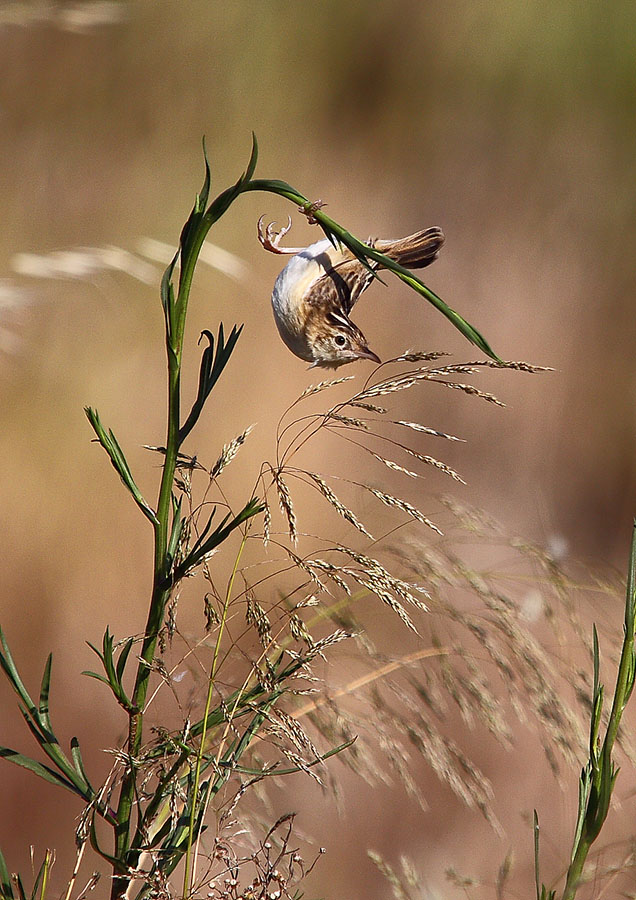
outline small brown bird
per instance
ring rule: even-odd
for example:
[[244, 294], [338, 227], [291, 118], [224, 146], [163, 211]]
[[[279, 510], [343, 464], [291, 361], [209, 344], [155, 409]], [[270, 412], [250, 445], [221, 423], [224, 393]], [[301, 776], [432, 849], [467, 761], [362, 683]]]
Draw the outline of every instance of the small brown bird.
[[[264, 247], [274, 253], [294, 255], [276, 279], [272, 295], [272, 304], [275, 320], [282, 340], [294, 354], [316, 366], [335, 368], [358, 359], [369, 359], [380, 364], [378, 356], [369, 348], [366, 338], [349, 317], [352, 307], [373, 279], [373, 275], [345, 246], [336, 249], [327, 238], [304, 248], [281, 248], [279, 241], [291, 228], [291, 221], [277, 233], [272, 223], [264, 229], [262, 216], [258, 224], [259, 239]], [[444, 235], [439, 227], [432, 227], [398, 240], [369, 240], [369, 244], [406, 268], [413, 269], [426, 267], [435, 260], [444, 241]], [[376, 271], [382, 265], [370, 260], [371, 267]]]

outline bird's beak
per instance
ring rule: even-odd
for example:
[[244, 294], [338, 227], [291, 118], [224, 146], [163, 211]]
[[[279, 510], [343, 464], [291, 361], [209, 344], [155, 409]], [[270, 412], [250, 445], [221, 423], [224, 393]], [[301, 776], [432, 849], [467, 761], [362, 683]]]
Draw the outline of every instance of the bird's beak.
[[378, 364], [381, 364], [381, 359], [372, 351], [368, 348], [358, 350], [357, 354], [359, 358], [364, 358], [373, 361]]

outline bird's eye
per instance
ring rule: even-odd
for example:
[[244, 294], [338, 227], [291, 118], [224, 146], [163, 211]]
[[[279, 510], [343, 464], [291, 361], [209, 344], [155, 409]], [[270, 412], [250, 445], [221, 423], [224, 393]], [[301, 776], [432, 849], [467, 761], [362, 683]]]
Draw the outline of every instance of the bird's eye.
[[346, 343], [346, 339], [344, 335], [340, 334], [337, 334], [334, 339], [336, 345], [340, 347], [344, 347]]

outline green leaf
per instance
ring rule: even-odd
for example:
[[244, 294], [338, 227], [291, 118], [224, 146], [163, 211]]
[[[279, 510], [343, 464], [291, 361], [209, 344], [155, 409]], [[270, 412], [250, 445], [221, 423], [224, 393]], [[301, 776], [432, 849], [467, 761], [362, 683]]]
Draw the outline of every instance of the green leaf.
[[200, 228], [208, 202], [211, 179], [210, 167], [206, 150], [205, 139], [203, 139], [203, 151], [205, 172], [203, 185], [201, 191], [197, 194], [193, 208], [182, 230], [180, 237], [180, 253], [182, 262], [190, 257], [198, 242]]
[[246, 170], [240, 177], [234, 185], [220, 193], [210, 205], [206, 211], [203, 223], [204, 229], [203, 237], [214, 223], [223, 215], [242, 192], [246, 190], [250, 190], [251, 181], [256, 165], [258, 153], [258, 147], [255, 135], [252, 133], [252, 147], [249, 161]]
[[540, 900], [540, 878], [539, 855], [539, 828], [538, 815], [536, 809], [533, 812], [533, 826], [534, 848], [534, 870], [535, 882], [536, 900]]
[[72, 760], [78, 773], [90, 787], [90, 784], [84, 765], [80, 750], [78, 738], [73, 736], [70, 743]]
[[625, 627], [628, 635], [634, 635], [636, 610], [636, 521], [632, 530], [632, 538], [630, 548], [626, 596], [625, 621]]
[[[174, 582], [178, 581], [201, 562], [206, 555], [226, 540], [231, 532], [246, 521], [261, 512], [264, 508], [259, 500], [252, 498], [240, 513], [228, 522], [229, 516], [226, 516], [214, 532], [202, 542], [198, 541], [181, 564], [174, 569], [171, 580]], [[212, 516], [204, 532], [207, 532]]]
[[247, 168], [242, 178], [243, 183], [249, 182], [253, 177], [256, 168], [258, 157], [258, 144], [256, 136], [254, 132], [252, 132], [252, 148], [250, 157]]
[[592, 768], [590, 762], [581, 770], [578, 789], [578, 805], [577, 818], [570, 860], [570, 864], [574, 860], [580, 844], [586, 819], [592, 782]]
[[93, 796], [92, 788], [75, 769], [60, 747], [58, 739], [52, 731], [43, 728], [37, 721], [33, 721], [28, 712], [21, 707], [20, 710], [29, 729], [42, 750], [61, 772], [64, 780], [72, 785], [71, 789], [85, 800], [91, 800]]
[[173, 517], [170, 536], [167, 548], [167, 556], [169, 565], [172, 565], [183, 530], [185, 519], [181, 516], [182, 498], [176, 499], [173, 493], [172, 499], [173, 501]]
[[598, 756], [598, 737], [601, 725], [604, 689], [600, 682], [599, 674], [600, 670], [600, 659], [598, 638], [598, 634], [595, 624], [593, 627], [593, 684], [592, 707], [590, 734], [590, 747], [589, 745], [590, 758], [595, 764]]
[[30, 896], [30, 900], [35, 900], [40, 883], [42, 881], [43, 895], [46, 887], [47, 880], [52, 858], [50, 851], [47, 851], [36, 876]]
[[42, 721], [47, 728], [51, 727], [49, 712], [49, 698], [52, 658], [52, 654], [49, 654], [45, 667], [41, 683], [39, 706], [39, 713]]
[[121, 862], [122, 861], [102, 850], [99, 844], [96, 831], [95, 818], [92, 817], [90, 826], [89, 835], [90, 843], [94, 851], [102, 858], [110, 864], [111, 864], [116, 872], [120, 870]]
[[39, 777], [46, 781], [66, 788], [74, 793], [82, 795], [74, 785], [52, 769], [18, 752], [6, 747], [0, 747], [0, 757], [5, 759], [31, 771]]
[[95, 679], [103, 683], [109, 687], [111, 687], [109, 680], [104, 676], [89, 670], [83, 670], [81, 674], [82, 674]]
[[198, 393], [190, 413], [179, 432], [179, 445], [181, 445], [198, 420], [208, 397], [226, 366], [235, 347], [243, 327], [234, 325], [226, 343], [224, 337], [223, 323], [219, 325], [215, 351], [215, 340], [210, 331], [204, 330], [201, 334], [200, 339], [205, 337], [209, 343], [203, 352], [200, 367]]
[[0, 653], [0, 665], [5, 672], [11, 685], [26, 707], [31, 710], [35, 710], [34, 704], [26, 688], [21, 679], [2, 630], [0, 627], [0, 642], [2, 645], [4, 653]]
[[51, 657], [48, 658], [43, 675], [40, 696], [40, 708], [35, 706], [19, 675], [3, 633], [0, 628], [0, 642], [5, 653], [0, 654], [0, 663], [22, 703], [20, 711], [28, 727], [37, 743], [62, 774], [58, 775], [47, 767], [7, 748], [0, 751], [0, 755], [4, 756], [11, 761], [30, 769], [47, 780], [55, 779], [54, 783], [59, 783], [88, 800], [92, 799], [93, 791], [89, 784], [74, 768], [61, 749], [49, 721], [48, 705], [51, 667]]
[[155, 525], [159, 524], [155, 513], [144, 499], [135, 482], [123, 452], [112, 430], [106, 431], [102, 425], [98, 413], [90, 407], [85, 407], [85, 412], [100, 444], [106, 451], [113, 466], [119, 475], [122, 481], [145, 516]]
[[4, 856], [0, 850], [0, 896], [1, 900], [15, 900], [9, 871]]
[[162, 277], [160, 291], [161, 300], [164, 312], [168, 342], [172, 343], [173, 327], [173, 317], [175, 301], [174, 287], [172, 283], [172, 279], [176, 265], [181, 251], [177, 250], [173, 258], [167, 267]]
[[129, 637], [120, 651], [116, 668], [117, 677], [120, 684], [121, 684], [126, 664], [129, 654], [134, 642], [134, 637]]
[[198, 212], [203, 212], [207, 206], [209, 198], [209, 194], [211, 182], [211, 173], [207, 151], [205, 137], [205, 135], [202, 140], [202, 148], [204, 159], [205, 174], [203, 187], [196, 199], [195, 207]]
[[133, 705], [123, 688], [122, 679], [123, 671], [133, 642], [133, 638], [128, 639], [120, 652], [120, 656], [116, 666], [114, 659], [114, 640], [107, 626], [103, 637], [102, 652], [91, 643], [87, 642], [89, 647], [96, 653], [104, 667], [106, 678], [91, 671], [85, 671], [82, 673], [108, 684], [119, 704], [128, 712], [133, 711]]
[[286, 768], [252, 769], [238, 765], [227, 759], [220, 760], [218, 764], [221, 767], [228, 767], [238, 773], [253, 776], [261, 776], [272, 775], [279, 776], [297, 773], [304, 771], [304, 768], [309, 768], [319, 764], [324, 761], [350, 747], [358, 739], [354, 737], [349, 740], [317, 757], [313, 760], [306, 763], [303, 768], [297, 766]]

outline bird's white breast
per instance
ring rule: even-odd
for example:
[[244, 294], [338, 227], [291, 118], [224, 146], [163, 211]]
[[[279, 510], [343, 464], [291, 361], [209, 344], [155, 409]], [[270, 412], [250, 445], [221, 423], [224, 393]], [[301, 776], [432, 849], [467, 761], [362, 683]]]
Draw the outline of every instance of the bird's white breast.
[[314, 282], [334, 265], [333, 256], [336, 252], [329, 240], [325, 239], [309, 246], [292, 258], [279, 274], [274, 285], [271, 301], [275, 318], [281, 337], [291, 351], [303, 359], [313, 361], [314, 357], [305, 335], [306, 309], [302, 301]]

